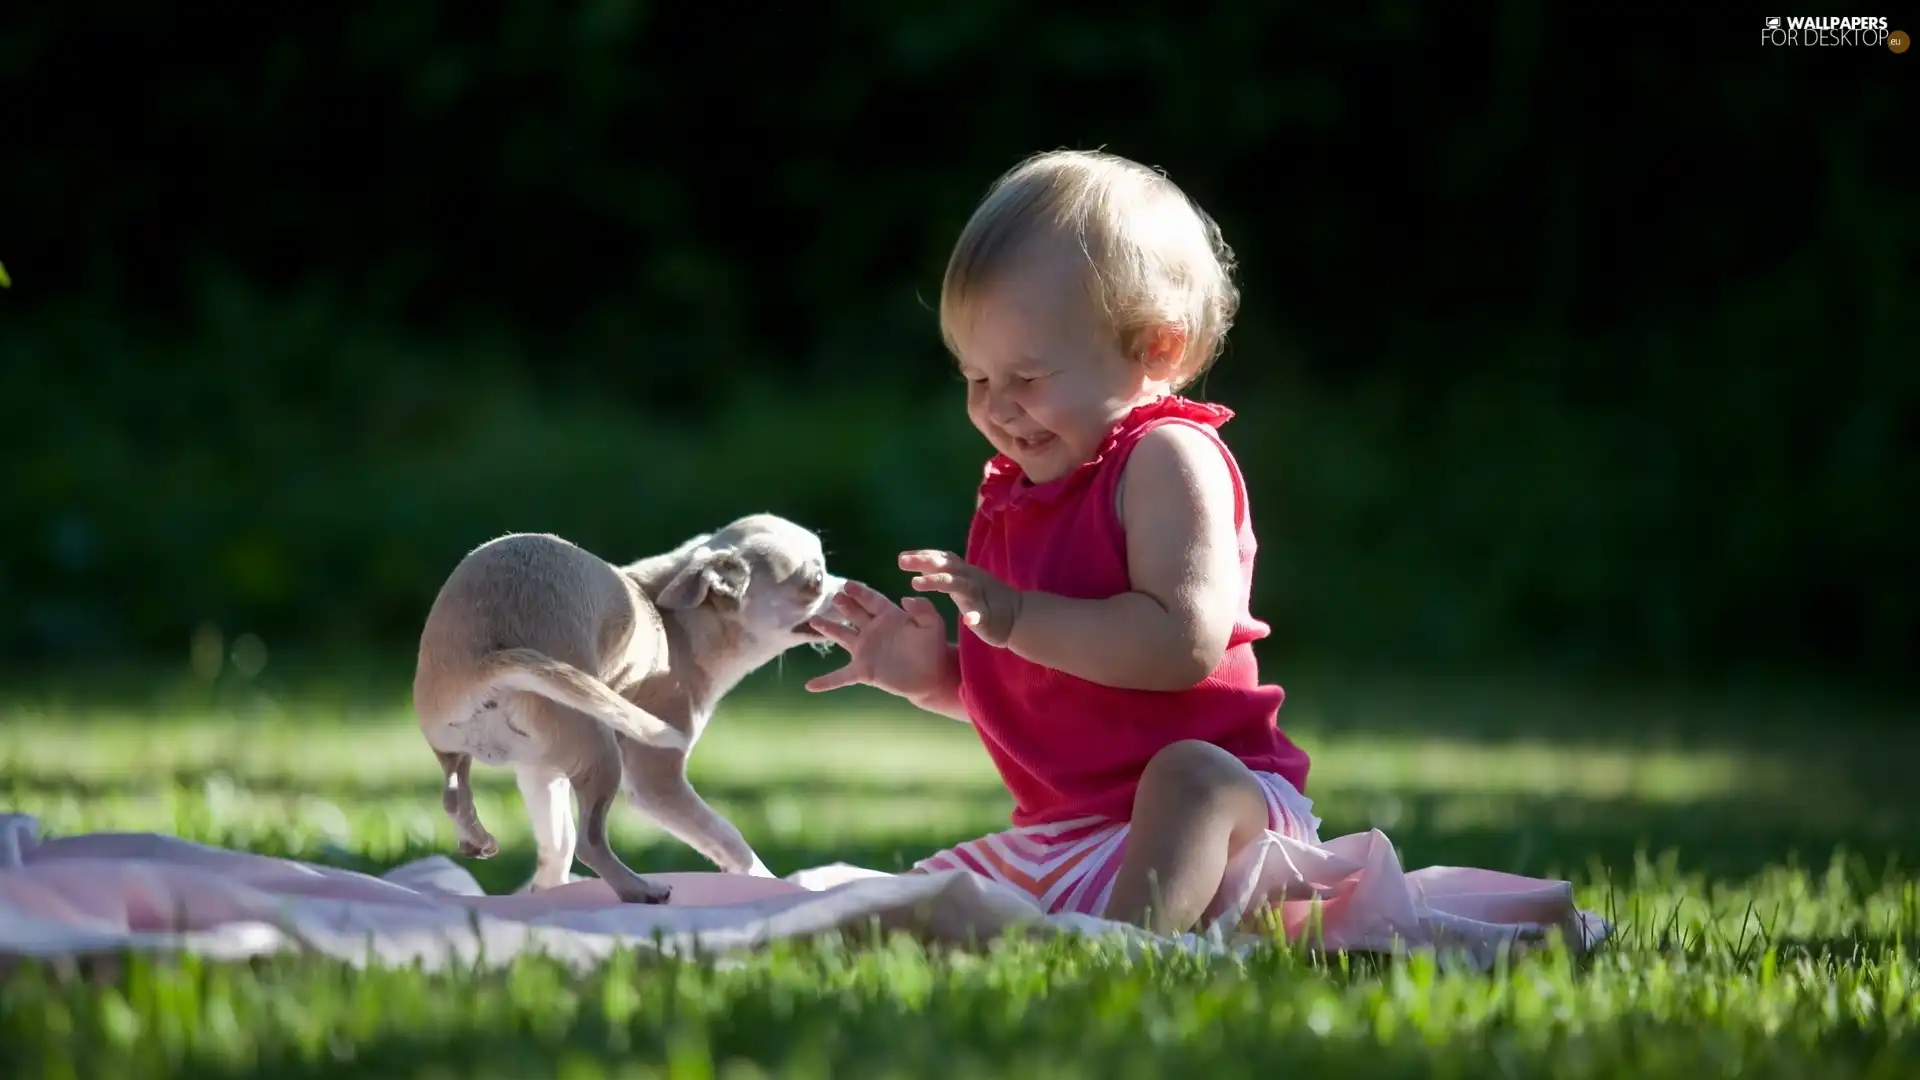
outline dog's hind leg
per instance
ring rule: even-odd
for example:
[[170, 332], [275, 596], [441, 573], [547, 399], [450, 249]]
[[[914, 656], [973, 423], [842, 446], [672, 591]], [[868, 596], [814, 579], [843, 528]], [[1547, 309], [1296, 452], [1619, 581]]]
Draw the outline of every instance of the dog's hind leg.
[[487, 859], [497, 854], [499, 849], [497, 841], [480, 822], [472, 798], [470, 784], [471, 755], [463, 752], [445, 752], [435, 749], [435, 753], [443, 770], [444, 780], [442, 803], [456, 830], [459, 854], [464, 857]]
[[671, 896], [671, 887], [642, 877], [625, 865], [611, 849], [608, 836], [608, 816], [619, 792], [621, 780], [619, 755], [609, 745], [604, 754], [586, 755], [584, 763], [569, 770], [568, 775], [578, 799], [579, 815], [579, 837], [578, 858], [610, 886], [621, 901], [630, 903], [664, 904]]
[[516, 766], [516, 777], [535, 840], [537, 852], [537, 864], [527, 889], [535, 892], [560, 886], [571, 880], [570, 871], [574, 862], [577, 840], [571, 782], [563, 770], [550, 766], [524, 763]]

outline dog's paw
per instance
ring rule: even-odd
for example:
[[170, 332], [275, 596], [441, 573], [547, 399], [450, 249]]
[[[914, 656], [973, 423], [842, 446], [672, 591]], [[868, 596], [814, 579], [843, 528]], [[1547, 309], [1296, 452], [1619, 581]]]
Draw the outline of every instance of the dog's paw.
[[468, 839], [460, 839], [457, 850], [461, 857], [485, 860], [493, 857], [499, 853], [499, 844], [491, 834], [483, 834], [478, 843]]
[[635, 878], [631, 884], [616, 888], [616, 895], [621, 902], [627, 903], [657, 905], [667, 903], [670, 899], [672, 891], [671, 886], [647, 880], [643, 878]]
[[575, 875], [567, 874], [558, 881], [552, 882], [542, 882], [537, 877], [528, 881], [519, 891], [525, 893], [537, 893], [554, 890], [566, 884], [581, 880]]

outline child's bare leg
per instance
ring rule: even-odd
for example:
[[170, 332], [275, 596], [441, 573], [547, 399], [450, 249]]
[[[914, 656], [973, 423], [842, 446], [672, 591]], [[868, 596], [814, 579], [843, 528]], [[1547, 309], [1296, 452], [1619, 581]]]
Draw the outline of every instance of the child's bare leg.
[[1105, 917], [1138, 925], [1160, 934], [1187, 932], [1197, 923], [1219, 890], [1230, 859], [1267, 829], [1268, 813], [1264, 789], [1250, 769], [1226, 751], [1205, 742], [1186, 740], [1169, 745], [1149, 761], [1137, 789], [1130, 832]]

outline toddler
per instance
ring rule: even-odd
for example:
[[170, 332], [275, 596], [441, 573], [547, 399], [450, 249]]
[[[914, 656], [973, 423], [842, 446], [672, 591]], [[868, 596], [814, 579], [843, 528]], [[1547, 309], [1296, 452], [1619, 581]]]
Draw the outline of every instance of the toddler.
[[849, 653], [848, 664], [807, 684], [811, 691], [870, 684], [923, 708], [973, 725], [1015, 801], [1012, 828], [930, 856], [915, 871], [966, 869], [1028, 892], [1049, 912], [1072, 910], [1180, 933], [1212, 914], [1230, 857], [1268, 829], [1315, 843], [1318, 823], [1303, 792], [1309, 760], [1275, 725], [1283, 689], [1259, 681], [1252, 644], [1269, 632], [1248, 610], [1255, 542], [1243, 478], [1217, 430], [1233, 413], [1179, 396], [1217, 357], [1238, 304], [1229, 251], [1213, 221], [1161, 173], [1108, 153], [1052, 152], [1028, 159], [997, 180], [962, 232], [947, 268], [939, 304], [942, 334], [965, 379], [968, 418], [997, 452], [987, 463], [964, 553], [912, 550], [899, 557], [915, 591], [946, 593], [960, 613], [959, 643], [949, 643], [943, 619], [924, 595], [895, 602], [863, 585], [850, 583], [838, 606], [846, 625], [820, 620], [813, 626]]

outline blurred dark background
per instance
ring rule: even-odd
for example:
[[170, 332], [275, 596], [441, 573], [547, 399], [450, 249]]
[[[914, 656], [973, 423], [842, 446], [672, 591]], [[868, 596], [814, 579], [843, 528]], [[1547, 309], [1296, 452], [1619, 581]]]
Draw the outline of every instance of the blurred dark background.
[[633, 0], [361, 0], [312, 6], [17, 5], [0, 18], [0, 256], [15, 282], [0, 298], [0, 420], [9, 448], [0, 498], [0, 657], [13, 668], [184, 660], [198, 627], [292, 651], [383, 650], [404, 665], [432, 592], [461, 553], [504, 530], [554, 530], [613, 558], [639, 557], [748, 511], [771, 508], [822, 530], [841, 569], [898, 593], [897, 550], [961, 543], [986, 445], [969, 429], [933, 311], [948, 245], [990, 180], [1030, 151], [1100, 146], [1162, 167], [1218, 218], [1242, 259], [1245, 309], [1224, 359], [1196, 393], [1239, 411], [1226, 431], [1249, 475], [1262, 545], [1255, 610], [1276, 628], [1262, 655], [1283, 683], [1292, 656], [1402, 667], [1586, 668], [1710, 678], [1764, 670], [1900, 685], [1920, 645], [1911, 542], [1920, 482], [1920, 194], [1910, 142], [1920, 58], [1879, 48], [1762, 48], [1759, 16], [1668, 12], [1646, 33], [1537, 0], [1465, 5], [1118, 5], [1083, 13], [996, 1], [706, 9]]

